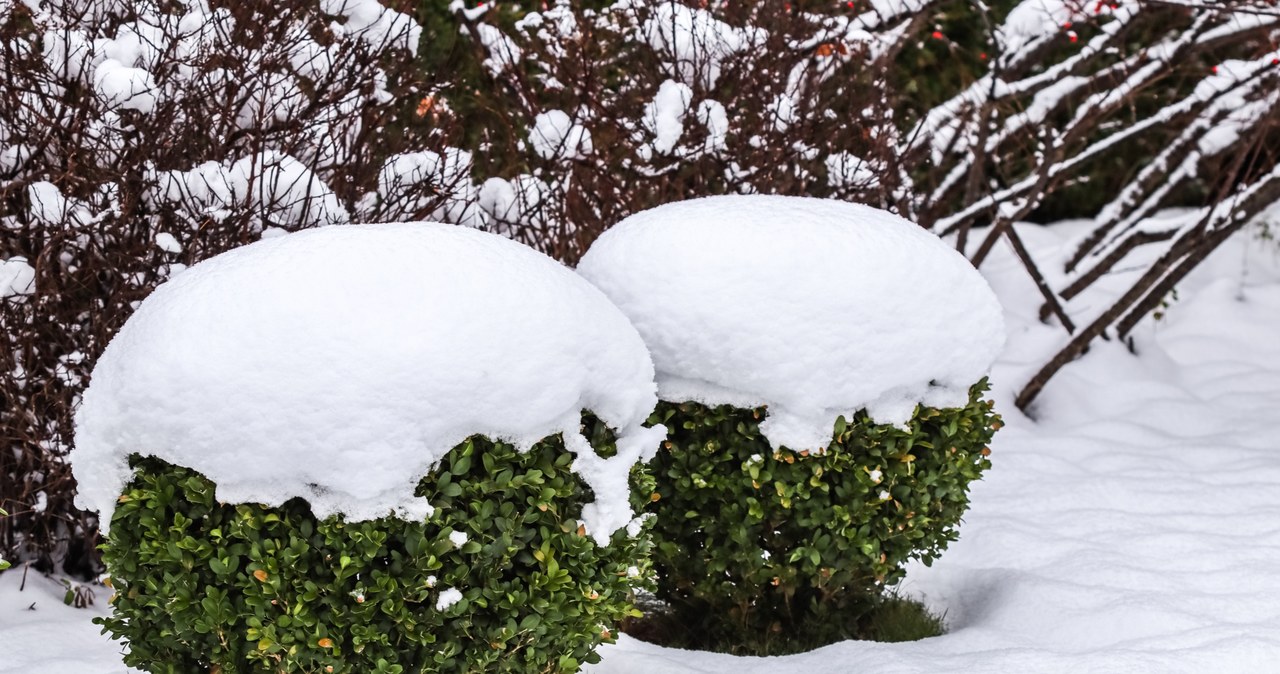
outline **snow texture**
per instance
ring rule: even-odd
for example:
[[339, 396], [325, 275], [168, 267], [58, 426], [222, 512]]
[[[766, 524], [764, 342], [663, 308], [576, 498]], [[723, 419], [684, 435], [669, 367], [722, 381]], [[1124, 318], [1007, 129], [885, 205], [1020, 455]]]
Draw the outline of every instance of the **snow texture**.
[[1006, 52], [1017, 52], [1035, 40], [1069, 29], [1074, 21], [1085, 20], [1091, 13], [1100, 14], [1105, 10], [1109, 13], [1114, 11], [1112, 5], [1130, 4], [1132, 0], [1109, 0], [1097, 3], [1087, 0], [1023, 0], [1010, 11], [999, 31]]
[[780, 133], [784, 133], [795, 122], [797, 113], [796, 101], [789, 95], [782, 94], [776, 97], [767, 107], [768, 116], [772, 118], [774, 130]]
[[[901, 644], [847, 641], [808, 653], [782, 657], [752, 658], [660, 648], [622, 635], [618, 644], [601, 648], [602, 662], [585, 670], [593, 674], [845, 674], [868, 662], [881, 674], [1022, 674], [1130, 673], [1193, 674], [1254, 674], [1273, 671], [1280, 648], [1280, 577], [1274, 571], [1280, 560], [1280, 465], [1274, 433], [1280, 412], [1280, 257], [1274, 244], [1241, 236], [1225, 245], [1180, 285], [1180, 299], [1161, 322], [1148, 321], [1137, 330], [1138, 356], [1120, 344], [1103, 342], [1059, 374], [1042, 395], [1036, 422], [1021, 415], [1012, 404], [1013, 396], [1060, 342], [1062, 329], [1037, 320], [1041, 297], [1011, 250], [997, 246], [982, 268], [1006, 310], [1009, 345], [993, 369], [994, 396], [1007, 424], [991, 444], [993, 467], [974, 487], [960, 537], [933, 566], [911, 565], [901, 591], [947, 617], [947, 635]], [[1018, 226], [1019, 234], [1039, 260], [1072, 253], [1071, 239], [1089, 230], [1088, 221]], [[1119, 280], [1110, 287], [1120, 293], [1127, 285]]]
[[[472, 226], [483, 225], [481, 210], [475, 206], [479, 192], [470, 176], [473, 163], [472, 153], [456, 148], [447, 148], [444, 155], [429, 150], [393, 155], [386, 160], [379, 173], [377, 193], [373, 196], [388, 219], [411, 220], [422, 216], [432, 204], [438, 204], [429, 213], [428, 219]], [[440, 204], [440, 195], [445, 197]]]
[[580, 159], [592, 153], [593, 147], [591, 136], [586, 128], [575, 121], [566, 113], [560, 110], [550, 110], [536, 116], [533, 126], [530, 131], [529, 140], [536, 154], [544, 159]]
[[690, 87], [698, 84], [707, 89], [713, 88], [718, 80], [724, 63], [743, 50], [762, 41], [763, 32], [740, 29], [716, 19], [712, 13], [704, 9], [692, 8], [671, 0], [657, 5], [652, 15], [640, 29], [640, 39], [650, 45], [665, 61], [668, 72]]
[[449, 588], [442, 591], [438, 597], [435, 607], [437, 611], [445, 611], [463, 599], [462, 592], [455, 588]]
[[711, 153], [720, 152], [727, 148], [726, 141], [729, 129], [728, 115], [723, 105], [717, 101], [711, 100], [703, 100], [698, 106], [696, 115], [699, 121], [706, 127], [707, 135], [704, 145], [704, 150]]
[[172, 234], [165, 232], [157, 232], [154, 238], [157, 247], [163, 251], [169, 253], [178, 253], [182, 252], [182, 246]]
[[512, 183], [502, 178], [494, 177], [486, 180], [481, 186], [478, 193], [478, 204], [483, 211], [502, 221], [510, 221], [515, 219], [518, 195]]
[[666, 80], [661, 85], [653, 100], [646, 105], [642, 122], [647, 130], [654, 135], [653, 148], [660, 154], [671, 154], [684, 132], [683, 120], [692, 102], [693, 92], [689, 86], [673, 80]]
[[422, 27], [410, 16], [384, 6], [377, 0], [320, 0], [320, 7], [323, 12], [333, 15], [342, 15], [346, 20], [343, 29], [347, 35], [357, 37], [375, 49], [397, 48], [412, 52], [416, 52], [422, 33]]
[[825, 164], [828, 174], [828, 185], [833, 188], [866, 188], [873, 187], [879, 184], [878, 175], [866, 161], [848, 152], [837, 152], [826, 157]]
[[519, 64], [523, 55], [521, 49], [499, 29], [488, 24], [480, 23], [475, 26], [482, 45], [489, 55], [482, 63], [493, 77], [498, 77], [502, 72]]
[[15, 296], [29, 295], [34, 292], [35, 286], [34, 282], [35, 270], [27, 261], [25, 257], [15, 256], [4, 260], [0, 260], [0, 299]]
[[76, 200], [66, 198], [61, 192], [58, 187], [47, 181], [36, 181], [26, 187], [30, 203], [29, 216], [35, 221], [50, 226], [73, 225], [84, 225], [92, 219], [88, 208], [82, 203]]
[[[637, 332], [605, 297], [567, 268], [513, 241], [467, 228], [430, 223], [325, 227], [262, 240], [195, 265], [146, 298], [99, 359], [76, 420], [76, 445], [70, 458], [79, 486], [77, 504], [100, 513], [105, 528], [129, 474], [128, 454], [150, 455], [199, 471], [216, 483], [220, 501], [278, 505], [295, 496], [308, 500], [318, 518], [342, 513], [350, 520], [429, 517], [431, 506], [413, 495], [415, 485], [449, 449], [477, 433], [525, 447], [559, 432], [577, 455], [574, 466], [595, 491], [597, 501], [584, 507], [583, 523], [600, 544], [632, 519], [625, 479], [631, 464], [654, 453], [665, 429], [640, 427], [656, 403], [652, 364]], [[580, 434], [580, 412], [591, 410], [618, 432], [618, 455], [601, 459]]]
[[552, 188], [535, 175], [521, 174], [508, 181], [501, 178], [491, 178], [485, 181], [478, 191], [478, 206], [492, 221], [494, 232], [509, 236], [514, 235], [522, 227], [538, 227], [539, 217], [545, 215], [543, 203], [553, 192]]
[[756, 195], [713, 197], [670, 204], [633, 215], [606, 232], [584, 256], [578, 271], [604, 291], [631, 319], [650, 348], [658, 373], [659, 396], [665, 400], [770, 407], [761, 431], [775, 447], [821, 450], [829, 443], [836, 418], [865, 408], [877, 422], [899, 424], [909, 420], [917, 403], [940, 407], [963, 406], [970, 386], [984, 376], [1004, 343], [1000, 306], [984, 280], [964, 258], [932, 234], [888, 212], [840, 201]]
[[306, 224], [341, 224], [349, 221], [349, 214], [326, 183], [305, 165], [288, 155], [273, 150], [245, 157], [231, 165], [227, 180], [237, 201], [251, 204], [263, 210], [268, 221], [300, 226]]
[[296, 227], [344, 224], [350, 220], [349, 213], [326, 183], [315, 173], [292, 156], [274, 151], [265, 151], [244, 157], [228, 166], [210, 160], [187, 171], [164, 171], [155, 173], [156, 186], [151, 197], [166, 203], [194, 207], [194, 211], [220, 219], [238, 207], [249, 206], [256, 210], [266, 225], [271, 224]]
[[144, 113], [152, 113], [157, 102], [156, 94], [158, 87], [150, 72], [140, 68], [128, 67], [113, 59], [107, 59], [95, 69], [93, 85], [95, 90], [107, 106], [131, 109]]

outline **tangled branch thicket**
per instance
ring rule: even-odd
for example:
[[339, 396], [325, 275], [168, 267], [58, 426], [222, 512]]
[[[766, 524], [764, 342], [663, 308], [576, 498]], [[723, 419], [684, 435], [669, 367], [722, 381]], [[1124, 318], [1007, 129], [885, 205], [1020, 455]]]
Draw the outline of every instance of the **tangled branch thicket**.
[[[856, 0], [848, 2], [801, 0], [636, 0], [538, 3], [539, 12], [454, 2], [444, 23], [439, 5], [425, 2], [416, 17], [445, 32], [425, 35], [406, 4], [374, 0], [181, 0], [128, 3], [117, 0], [0, 1], [0, 223], [0, 389], [4, 397], [0, 483], [0, 553], [85, 573], [95, 566], [93, 517], [75, 510], [65, 463], [74, 407], [95, 359], [138, 301], [185, 265], [264, 236], [318, 224], [430, 218], [497, 231], [573, 264], [602, 230], [630, 213], [673, 200], [735, 191], [850, 199], [894, 210], [949, 238], [979, 266], [997, 245], [1011, 246], [1044, 299], [1043, 318], [1062, 326], [1062, 347], [1022, 389], [1017, 403], [1027, 409], [1052, 375], [1099, 339], [1123, 339], [1224, 239], [1267, 216], [1280, 197], [1279, 10], [1271, 0], [1207, 3], [1178, 0]], [[1066, 203], [1095, 222], [1060, 269], [1033, 257], [1013, 223], [1063, 214]], [[468, 69], [413, 60], [444, 42], [470, 49]], [[1137, 267], [1117, 293], [1114, 270]]]

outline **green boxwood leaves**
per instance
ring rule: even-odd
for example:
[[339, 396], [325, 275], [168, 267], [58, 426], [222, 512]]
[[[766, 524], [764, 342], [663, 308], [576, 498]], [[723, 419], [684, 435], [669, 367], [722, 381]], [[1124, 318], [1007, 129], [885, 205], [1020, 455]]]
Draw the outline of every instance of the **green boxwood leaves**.
[[[150, 458], [134, 460], [135, 476], [118, 506], [104, 554], [116, 591], [113, 616], [98, 620], [114, 637], [129, 641], [125, 664], [154, 674], [253, 673], [568, 672], [597, 659], [594, 648], [616, 635], [619, 622], [631, 613], [632, 590], [647, 577], [648, 535], [633, 540], [620, 530], [606, 549], [580, 533], [577, 518], [593, 494], [569, 467], [573, 458], [556, 435], [521, 453], [510, 445], [476, 436], [453, 449], [417, 491], [437, 509], [426, 522], [315, 520], [304, 501], [295, 499], [278, 508], [217, 503], [213, 484], [197, 473]], [[613, 451], [612, 434], [588, 414], [583, 419], [599, 451]], [[632, 474], [637, 493], [649, 497], [653, 481], [639, 468]], [[458, 589], [463, 598], [443, 610], [436, 610], [442, 591]], [[468, 535], [460, 547], [448, 537], [456, 531]], [[646, 571], [638, 577], [627, 572], [630, 566]]]
[[968, 504], [968, 485], [990, 466], [986, 447], [1000, 423], [990, 404], [979, 397], [988, 387], [985, 379], [971, 387], [969, 405], [959, 409], [918, 408], [906, 430], [872, 423], [864, 411], [834, 420], [832, 446], [822, 455], [772, 448], [758, 430], [767, 410], [663, 402], [650, 420], [669, 428], [668, 447], [649, 464], [657, 486], [645, 509], [654, 514], [654, 557], [659, 596], [669, 604], [677, 620], [709, 643], [739, 643], [749, 652], [754, 644], [801, 635], [807, 645], [849, 638], [858, 619], [875, 605], [884, 588], [902, 579], [906, 561], [917, 559], [929, 565], [957, 536], [956, 528]]

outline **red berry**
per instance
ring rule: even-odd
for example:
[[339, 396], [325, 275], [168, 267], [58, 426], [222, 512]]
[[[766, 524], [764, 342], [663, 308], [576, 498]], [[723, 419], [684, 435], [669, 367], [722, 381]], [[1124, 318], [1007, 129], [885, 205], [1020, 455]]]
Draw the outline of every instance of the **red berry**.
[[943, 39], [944, 37], [943, 33], [940, 31], [934, 31], [932, 34], [933, 39]]

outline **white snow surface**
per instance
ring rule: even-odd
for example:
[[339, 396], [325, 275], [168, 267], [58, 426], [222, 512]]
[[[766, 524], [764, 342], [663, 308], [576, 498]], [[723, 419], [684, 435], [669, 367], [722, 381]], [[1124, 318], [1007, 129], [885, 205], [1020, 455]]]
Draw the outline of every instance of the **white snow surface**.
[[48, 225], [84, 225], [93, 219], [88, 208], [79, 200], [66, 198], [56, 185], [46, 181], [36, 181], [27, 186], [27, 192], [30, 203], [29, 215], [33, 220]]
[[30, 265], [25, 257], [15, 256], [7, 259], [0, 259], [0, 300], [12, 296], [19, 296], [28, 295], [34, 292], [35, 269]]
[[1009, 11], [1004, 23], [997, 31], [1006, 53], [1017, 52], [1036, 40], [1069, 29], [1073, 21], [1085, 21], [1091, 15], [1113, 14], [1122, 5], [1132, 5], [1131, 0], [1108, 0], [1104, 2], [1095, 2], [1084, 0], [1024, 0]]
[[442, 591], [438, 597], [435, 607], [437, 611], [445, 611], [463, 599], [462, 592], [455, 588], [449, 588]]
[[231, 165], [226, 180], [237, 201], [251, 203], [264, 210], [271, 222], [293, 224], [346, 224], [350, 216], [337, 197], [323, 180], [303, 163], [288, 155], [277, 151], [267, 151], [244, 157]]
[[523, 52], [518, 45], [499, 29], [491, 25], [479, 22], [475, 26], [479, 39], [489, 55], [482, 63], [493, 77], [499, 77], [504, 70], [516, 67], [520, 62], [523, 56]]
[[704, 144], [705, 151], [714, 153], [727, 149], [726, 139], [730, 128], [727, 112], [723, 105], [717, 101], [711, 100], [703, 100], [698, 105], [696, 113], [698, 119], [706, 128], [707, 134]]
[[841, 151], [827, 156], [824, 161], [828, 176], [827, 181], [829, 186], [835, 188], [871, 188], [879, 185], [879, 178], [877, 173], [867, 161], [850, 153]]
[[427, 219], [479, 227], [484, 221], [481, 211], [473, 204], [477, 199], [477, 189], [470, 176], [473, 164], [473, 154], [457, 148], [447, 148], [443, 154], [427, 150], [394, 155], [386, 159], [379, 173], [377, 192], [371, 196], [370, 206], [379, 205], [387, 219], [412, 220], [438, 199], [439, 195], [446, 195], [444, 202], [431, 211]]
[[594, 148], [589, 130], [569, 116], [566, 112], [552, 109], [537, 115], [529, 133], [529, 140], [536, 154], [545, 159], [580, 159], [592, 153]]
[[375, 49], [396, 48], [415, 53], [421, 40], [422, 28], [411, 16], [386, 7], [377, 0], [320, 0], [321, 11], [333, 15], [342, 15], [346, 20], [343, 29], [346, 34], [359, 38]]
[[776, 132], [783, 133], [795, 122], [797, 115], [797, 105], [795, 99], [788, 95], [780, 94], [767, 106], [768, 115], [773, 119], [773, 127]]
[[[1040, 399], [1036, 421], [1017, 413], [1010, 400], [1064, 337], [1060, 328], [1037, 321], [1038, 293], [1010, 250], [997, 245], [982, 268], [1004, 306], [1009, 344], [993, 369], [994, 397], [1006, 423], [993, 442], [993, 467], [974, 487], [959, 539], [932, 567], [911, 566], [901, 590], [947, 616], [948, 634], [912, 643], [841, 642], [813, 652], [784, 657], [749, 658], [662, 648], [627, 637], [601, 650], [604, 661], [587, 669], [588, 674], [839, 674], [868, 669], [881, 674], [1081, 674], [1257, 674], [1274, 671], [1280, 649], [1280, 452], [1274, 431], [1280, 419], [1280, 248], [1245, 235], [1228, 242], [1179, 286], [1179, 298], [1162, 321], [1140, 325], [1137, 356], [1114, 344], [1102, 343], [1057, 375]], [[118, 644], [108, 640], [90, 620], [106, 612], [107, 588], [97, 587], [96, 605], [81, 611], [61, 604], [63, 586], [31, 570], [20, 593], [21, 566], [0, 575], [0, 674], [133, 674], [121, 664]], [[1065, 256], [1090, 222], [1016, 226], [1037, 260]]]
[[514, 236], [521, 227], [536, 227], [543, 223], [546, 214], [543, 202], [552, 196], [553, 189], [538, 177], [530, 174], [519, 174], [509, 181], [501, 178], [488, 178], [478, 190], [478, 206], [490, 219], [492, 231], [507, 236]]
[[904, 424], [918, 403], [941, 407], [964, 405], [969, 387], [985, 375], [1005, 341], [1000, 306], [988, 285], [967, 260], [934, 235], [897, 216], [873, 208], [839, 201], [762, 195], [708, 197], [670, 204], [631, 216], [603, 234], [583, 258], [577, 271], [604, 291], [629, 316], [650, 348], [658, 374], [659, 396], [665, 400], [769, 407], [760, 429], [774, 447], [821, 450], [829, 443], [836, 418], [865, 408], [877, 422]]
[[[410, 518], [430, 516], [430, 504], [413, 496], [414, 486], [448, 450], [475, 433], [506, 440], [522, 448], [560, 432], [576, 455], [574, 467], [594, 489], [598, 500], [584, 508], [583, 523], [600, 544], [632, 519], [625, 483], [630, 465], [655, 451], [666, 430], [640, 427], [656, 403], [652, 364], [641, 340], [626, 318], [598, 291], [567, 268], [511, 240], [467, 228], [430, 223], [324, 227], [262, 240], [199, 263], [150, 294], [109, 345], [95, 368], [76, 421], [76, 442], [70, 460], [79, 485], [78, 505], [101, 513], [105, 527], [129, 475], [128, 454], [151, 455], [201, 472], [216, 483], [220, 501], [280, 504], [293, 497], [306, 498], [319, 518], [341, 513], [353, 521], [395, 515]], [[618, 432], [618, 455], [606, 460], [597, 456], [580, 432], [580, 412], [588, 408]]]
[[93, 85], [96, 92], [104, 101], [107, 106], [133, 109], [145, 113], [152, 113], [157, 102], [156, 94], [158, 87], [150, 72], [140, 68], [128, 67], [113, 59], [107, 59], [95, 69]]
[[158, 248], [165, 252], [172, 253], [178, 253], [182, 252], [182, 247], [180, 243], [172, 234], [165, 232], [159, 232], [155, 234], [154, 240]]
[[238, 207], [249, 206], [255, 208], [259, 217], [265, 218], [264, 227], [270, 223], [299, 227], [348, 223], [350, 214], [327, 184], [314, 172], [294, 157], [277, 151], [265, 151], [246, 156], [228, 165], [211, 161], [200, 164], [188, 171], [174, 170], [154, 173], [156, 187], [151, 196], [163, 204], [219, 218], [224, 217]]
[[698, 84], [707, 89], [713, 88], [719, 78], [724, 64], [740, 52], [763, 43], [766, 36], [762, 29], [744, 29], [735, 27], [718, 20], [713, 13], [705, 9], [689, 7], [672, 0], [656, 4], [652, 14], [639, 29], [639, 41], [646, 43], [664, 59], [667, 71], [689, 86]]
[[693, 97], [693, 91], [689, 86], [674, 80], [666, 80], [661, 84], [657, 93], [652, 101], [646, 104], [642, 123], [654, 136], [653, 147], [659, 154], [671, 154], [684, 132], [683, 121]]

